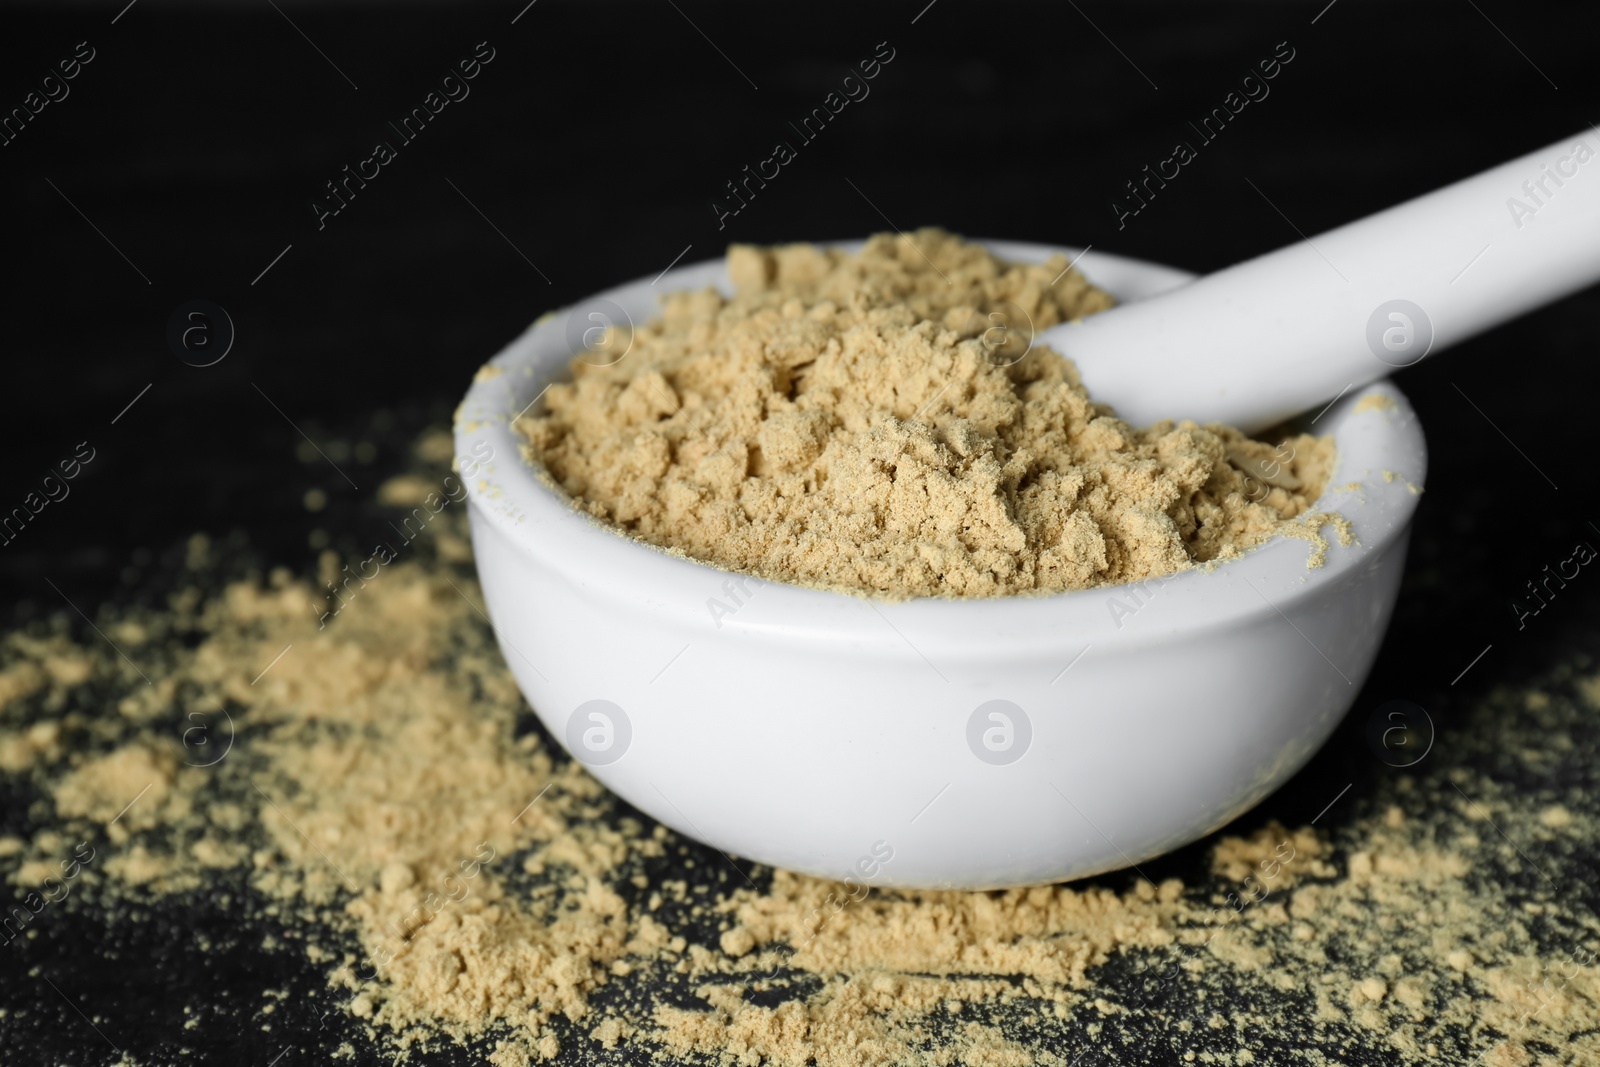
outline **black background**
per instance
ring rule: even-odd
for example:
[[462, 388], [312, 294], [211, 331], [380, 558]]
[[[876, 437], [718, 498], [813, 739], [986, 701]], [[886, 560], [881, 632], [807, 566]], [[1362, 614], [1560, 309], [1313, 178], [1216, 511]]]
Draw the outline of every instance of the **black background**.
[[[904, 0], [879, 4], [730, 5], [694, 0], [593, 4], [526, 2], [394, 7], [251, 3], [199, 6], [113, 0], [0, 14], [0, 110], [18, 106], [35, 81], [86, 39], [97, 56], [0, 156], [5, 277], [0, 511], [10, 511], [82, 440], [97, 451], [67, 500], [47, 506], [0, 555], [0, 585], [13, 623], [65, 609], [47, 577], [84, 609], [140, 594], [140, 563], [196, 531], [243, 532], [266, 560], [309, 572], [312, 525], [353, 540], [376, 487], [423, 424], [445, 421], [476, 368], [539, 314], [620, 282], [721, 253], [727, 242], [841, 238], [935, 223], [967, 235], [1079, 244], [1205, 272], [1337, 225], [1588, 128], [1599, 116], [1590, 7], [1463, 0], [1435, 3], [1082, 4]], [[1570, 643], [1598, 600], [1585, 590], [1553, 606], [1538, 642], [1517, 633], [1509, 602], [1540, 569], [1595, 532], [1591, 371], [1600, 300], [1592, 289], [1406, 371], [1401, 378], [1428, 433], [1432, 464], [1402, 603], [1386, 650], [1356, 709], [1395, 695], [1420, 701], [1436, 715]], [[321, 976], [240, 942], [221, 962], [184, 955], [194, 924], [228, 922], [196, 913], [126, 945], [80, 924], [29, 955], [114, 1020], [120, 1043], [164, 1062], [181, 1043], [264, 1064], [276, 1050], [236, 1032], [177, 1035], [185, 992], [248, 999], [266, 985], [316, 991]], [[378, 140], [481, 40], [496, 51], [470, 89], [320, 231], [307, 203]], [[863, 100], [850, 106], [723, 230], [710, 203], [745, 164], [753, 165], [883, 40], [896, 51]], [[1285, 40], [1296, 58], [1146, 209], [1120, 229], [1110, 200]], [[106, 1062], [110, 1052], [11, 958], [0, 970], [18, 1062]], [[206, 369], [180, 362], [164, 339], [172, 310], [197, 298], [225, 307], [238, 333], [228, 357]], [[1327, 753], [1268, 805], [1287, 819], [1309, 819], [1356, 756]], [[301, 430], [323, 447], [372, 436], [379, 456], [332, 465], [298, 461]], [[300, 501], [314, 487], [332, 500], [315, 522]], [[1489, 643], [1496, 646], [1458, 688], [1448, 683]]]

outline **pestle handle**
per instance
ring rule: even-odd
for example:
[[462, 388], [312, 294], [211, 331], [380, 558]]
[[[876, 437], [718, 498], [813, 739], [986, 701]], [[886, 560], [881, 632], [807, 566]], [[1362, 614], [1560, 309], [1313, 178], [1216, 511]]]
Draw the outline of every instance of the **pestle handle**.
[[1196, 280], [1168, 292], [1045, 331], [1037, 339], [1074, 360], [1093, 399], [1111, 404], [1129, 423], [1142, 426], [1167, 418], [1229, 423], [1251, 432], [1324, 404], [1343, 390], [1364, 384], [1600, 280], [1600, 135], [1591, 129], [1413, 200]]

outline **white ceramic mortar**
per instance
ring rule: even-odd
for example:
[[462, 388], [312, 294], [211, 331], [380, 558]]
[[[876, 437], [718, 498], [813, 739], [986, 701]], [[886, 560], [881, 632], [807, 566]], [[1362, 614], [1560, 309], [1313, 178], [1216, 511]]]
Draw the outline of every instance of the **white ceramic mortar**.
[[[1127, 866], [1204, 836], [1253, 806], [1307, 762], [1352, 703], [1377, 653], [1395, 600], [1426, 455], [1421, 429], [1405, 397], [1387, 380], [1351, 392], [1319, 416], [1312, 430], [1336, 438], [1338, 463], [1318, 507], [1339, 512], [1354, 526], [1355, 544], [1330, 547], [1324, 567], [1308, 570], [1309, 543], [1279, 538], [1233, 561], [1136, 587], [1110, 587], [1038, 597], [887, 602], [749, 579], [636, 542], [580, 514], [524, 461], [510, 420], [564, 370], [590, 310], [648, 320], [662, 291], [728, 283], [720, 259], [618, 287], [541, 320], [490, 362], [458, 409], [454, 439], [469, 491], [474, 549], [490, 616], [518, 684], [554, 738], [565, 740], [611, 790], [672, 828], [727, 852], [804, 873], [883, 886], [987, 888], [1054, 882]], [[1171, 268], [1090, 252], [1077, 268], [1126, 302], [1179, 286], [1191, 276]], [[985, 241], [1002, 258], [1032, 263], [1077, 249]]]

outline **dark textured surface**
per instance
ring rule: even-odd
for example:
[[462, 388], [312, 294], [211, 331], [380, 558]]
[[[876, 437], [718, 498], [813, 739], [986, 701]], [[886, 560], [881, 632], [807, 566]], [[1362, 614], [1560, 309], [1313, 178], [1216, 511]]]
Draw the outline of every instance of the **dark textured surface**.
[[[1294, 239], [1294, 229], [1248, 182], [1309, 235], [1584, 128], [1594, 116], [1593, 14], [1583, 5], [1377, 3], [1198, 5], [933, 4], [737, 6], [704, 3], [589, 5], [512, 3], [399, 9], [242, 5], [225, 13], [143, 0], [119, 16], [117, 0], [53, 11], [10, 9], [0, 16], [0, 107], [19, 105], [32, 80], [87, 39], [97, 56], [0, 156], [6, 263], [2, 509], [12, 508], [85, 439], [97, 458], [0, 553], [0, 582], [12, 623], [66, 609], [50, 581], [85, 611], [162, 591], [162, 556], [192, 530], [244, 534], [254, 558], [308, 572], [314, 557], [302, 495], [321, 487], [331, 502], [314, 523], [352, 545], [372, 517], [372, 494], [421, 425], [446, 418], [474, 368], [537, 314], [614, 283], [719, 253], [727, 241], [822, 239], [934, 223], [971, 235], [1076, 243], [1206, 271]], [[1578, 583], [1522, 633], [1509, 605], [1525, 581], [1595, 532], [1591, 372], [1600, 298], [1591, 290], [1404, 373], [1428, 436], [1433, 460], [1402, 599], [1384, 652], [1343, 730], [1312, 766], [1243, 821], [1308, 821], [1349, 781], [1356, 784], [1320, 825], [1335, 825], [1385, 773], [1360, 736], [1368, 713], [1395, 696], [1426, 706], [1448, 747], [1460, 712], [1478, 695], [1588, 647], [1600, 583]], [[77, 909], [0, 957], [0, 1045], [6, 1063], [110, 1063], [113, 1043], [143, 1063], [321, 1061], [353, 1030], [296, 944], [241, 918], [244, 885], [176, 907], [109, 918]], [[1120, 230], [1108, 201], [1283, 40], [1296, 50], [1265, 101], [1253, 105], [1149, 207]], [[720, 232], [710, 200], [884, 39], [897, 51], [865, 100], [853, 105]], [[496, 51], [471, 88], [321, 231], [306, 203], [483, 40]], [[169, 313], [192, 298], [223, 305], [238, 330], [233, 351], [215, 367], [186, 367], [163, 340]], [[371, 463], [301, 464], [301, 431], [322, 446], [371, 434], [382, 446]], [[1176, 1001], [1124, 1022], [1124, 1040], [1201, 1008]], [[1198, 881], [1205, 847], [1197, 844], [1146, 869]], [[28, 794], [3, 794], [5, 827], [26, 826]], [[266, 989], [290, 991], [265, 1033], [258, 1013]], [[478, 1062], [474, 1054], [445, 1052], [437, 1062]]]

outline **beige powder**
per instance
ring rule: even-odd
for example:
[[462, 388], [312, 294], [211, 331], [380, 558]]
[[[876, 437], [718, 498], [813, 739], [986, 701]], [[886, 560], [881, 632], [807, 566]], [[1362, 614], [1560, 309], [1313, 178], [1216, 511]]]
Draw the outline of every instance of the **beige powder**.
[[[415, 1051], [458, 1040], [494, 1067], [597, 1060], [608, 1047], [638, 1046], [665, 1063], [856, 1067], [882, 1063], [996, 1066], [1087, 1063], [1584, 1064], [1600, 1062], [1600, 925], [1580, 892], [1600, 845], [1600, 827], [1574, 773], [1595, 759], [1600, 684], [1580, 662], [1462, 708], [1463, 728], [1413, 771], [1366, 776], [1315, 829], [1271, 824], [1207, 845], [1208, 861], [1156, 884], [1134, 875], [1004, 892], [870, 892], [783, 872], [751, 871], [752, 885], [720, 856], [639, 821], [575, 764], [517, 725], [527, 713], [483, 620], [469, 566], [452, 562], [462, 517], [447, 507], [407, 559], [387, 566], [322, 630], [313, 585], [284, 572], [214, 584], [217, 550], [200, 537], [191, 546], [192, 582], [159, 611], [108, 612], [96, 621], [150, 675], [151, 685], [91, 630], [76, 642], [63, 619], [0, 639], [0, 727], [29, 751], [6, 783], [42, 796], [27, 836], [0, 837], [0, 870], [19, 896], [41, 885], [82, 840], [97, 850], [74, 882], [73, 896], [117, 917], [166, 896], [175, 907], [248, 877], [250, 929], [287, 928], [331, 986], [329, 1009], [355, 1026], [343, 1055], [407, 1059]], [[438, 467], [391, 487], [392, 494], [443, 477]], [[30, 922], [82, 921], [48, 909]], [[1502, 783], [1514, 776], [1549, 784], [1516, 789]]]
[[1029, 348], [1032, 332], [1099, 311], [1113, 303], [1058, 256], [1041, 265], [1012, 265], [941, 230], [873, 237], [858, 255], [807, 245], [730, 248], [727, 265], [738, 292], [729, 300], [713, 290], [669, 294], [659, 319], [607, 340], [606, 353], [627, 352], [603, 367], [594, 353], [572, 361], [573, 381], [550, 386], [543, 413], [520, 418], [528, 456], [590, 513], [647, 542], [766, 578], [897, 598], [1050, 592], [1151, 578], [1202, 562], [1229, 558], [1290, 526], [1315, 541], [1328, 516], [1309, 513], [1332, 467], [1332, 442], [1299, 435], [1270, 446], [1225, 426], [1167, 422], [1135, 429], [1089, 398], [1072, 365], [1042, 345]]

